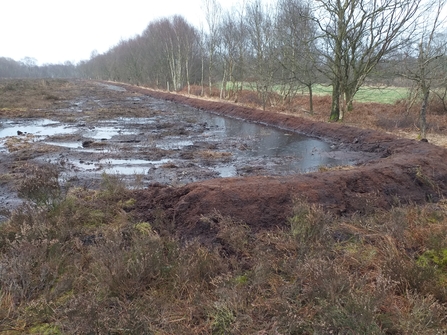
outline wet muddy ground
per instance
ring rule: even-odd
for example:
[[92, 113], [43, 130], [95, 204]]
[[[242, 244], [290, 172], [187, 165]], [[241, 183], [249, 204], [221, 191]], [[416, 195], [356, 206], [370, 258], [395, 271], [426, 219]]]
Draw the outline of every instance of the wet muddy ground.
[[3, 217], [21, 201], [17, 196], [17, 185], [28, 172], [29, 166], [50, 164], [58, 169], [63, 183], [73, 186], [98, 187], [103, 173], [119, 174], [134, 191], [135, 206], [131, 209], [137, 219], [152, 222], [161, 209], [176, 225], [176, 233], [186, 236], [205, 235], [210, 230], [201, 218], [217, 211], [258, 227], [282, 225], [287, 221], [294, 198], [304, 198], [337, 214], [362, 213], [379, 208], [388, 208], [397, 203], [437, 201], [447, 195], [447, 150], [430, 144], [401, 138], [377, 131], [303, 119], [293, 115], [268, 112], [229, 103], [205, 100], [120, 84], [83, 81], [43, 82], [36, 88], [3, 85], [3, 99], [16, 99], [13, 104], [0, 103], [0, 200]]
[[[94, 187], [100, 182], [102, 173], [118, 175], [131, 187], [140, 188], [156, 183], [177, 186], [210, 179], [243, 176], [276, 176], [310, 172], [330, 167], [361, 164], [378, 157], [375, 153], [351, 150], [342, 143], [330, 142], [276, 127], [271, 127], [255, 122], [247, 122], [237, 118], [224, 117], [180, 103], [154, 98], [132, 89], [106, 83], [72, 82], [71, 96], [65, 97], [59, 91], [51, 92], [55, 102], [46, 108], [28, 109], [24, 116], [11, 112], [2, 116], [0, 131], [0, 150], [2, 171], [17, 180], [26, 170], [24, 166], [32, 164], [54, 164], [61, 173], [61, 181], [70, 185]], [[8, 185], [1, 188], [0, 200], [4, 209], [10, 208], [19, 202], [12, 183], [3, 182]]]

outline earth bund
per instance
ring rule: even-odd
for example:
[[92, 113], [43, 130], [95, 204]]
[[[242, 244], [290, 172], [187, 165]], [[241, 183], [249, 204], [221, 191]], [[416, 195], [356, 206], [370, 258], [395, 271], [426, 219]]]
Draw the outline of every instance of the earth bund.
[[183, 238], [191, 238], [197, 236], [204, 238], [211, 233], [209, 221], [203, 218], [217, 212], [243, 222], [251, 227], [254, 231], [266, 228], [285, 225], [292, 212], [293, 203], [297, 199], [305, 199], [311, 203], [321, 205], [324, 209], [337, 215], [361, 214], [381, 209], [386, 210], [397, 204], [435, 202], [443, 199], [447, 191], [447, 150], [425, 142], [399, 138], [393, 135], [373, 130], [356, 128], [337, 123], [322, 123], [291, 115], [269, 112], [228, 103], [204, 100], [177, 94], [158, 91], [123, 84], [119, 84], [128, 90], [179, 103], [222, 115], [240, 118], [253, 122], [258, 122], [298, 132], [348, 146], [351, 150], [376, 153], [378, 158], [350, 169], [332, 170], [285, 176], [255, 176], [213, 179], [177, 187], [162, 185], [153, 185], [145, 189], [133, 192], [136, 202], [134, 213], [141, 220], [149, 221], [154, 220], [161, 209], [175, 227], [176, 234]]

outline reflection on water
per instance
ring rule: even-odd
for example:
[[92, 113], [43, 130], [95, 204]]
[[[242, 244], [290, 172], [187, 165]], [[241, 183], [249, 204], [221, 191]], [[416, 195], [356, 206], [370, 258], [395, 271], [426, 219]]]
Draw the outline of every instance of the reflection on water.
[[85, 161], [74, 162], [73, 164], [79, 169], [87, 171], [99, 171], [104, 172], [110, 174], [122, 174], [126, 175], [141, 174], [146, 174], [150, 168], [156, 168], [171, 161], [170, 159], [153, 160], [129, 159], [101, 159], [96, 162], [83, 162]]
[[[42, 119], [32, 120], [25, 119], [20, 121], [7, 121], [2, 123], [2, 127], [0, 129], [0, 139], [10, 136], [14, 136], [30, 134], [36, 137], [44, 137], [58, 135], [63, 135], [81, 133], [85, 136], [96, 140], [109, 139], [118, 135], [133, 135], [135, 130], [126, 130], [126, 120], [124, 120], [120, 126], [113, 127], [109, 126], [87, 127], [83, 126], [71, 126], [47, 119]], [[144, 118], [142, 122], [146, 122], [148, 118]], [[115, 122], [119, 125], [119, 120]]]
[[67, 148], [78, 149], [82, 148], [82, 143], [80, 142], [54, 142], [46, 141], [43, 143], [50, 145], [58, 146]]
[[[243, 175], [254, 167], [262, 172], [263, 168], [267, 168], [271, 171], [286, 173], [294, 173], [314, 171], [323, 166], [352, 165], [358, 160], [358, 155], [341, 153], [333, 150], [329, 143], [292, 132], [255, 123], [251, 123], [236, 119], [227, 118], [201, 111], [191, 107], [167, 101], [144, 97], [136, 101], [144, 101], [144, 107], [157, 112], [145, 115], [157, 115], [149, 117], [122, 117], [101, 121], [89, 126], [81, 122], [71, 126], [47, 119], [11, 121], [3, 121], [0, 128], [0, 150], [3, 139], [8, 136], [18, 136], [18, 132], [34, 135], [33, 141], [46, 140], [48, 144], [69, 148], [71, 152], [84, 153], [119, 154], [119, 150], [125, 150], [129, 159], [125, 160], [108, 159], [104, 160], [97, 156], [89, 163], [73, 163], [78, 168], [85, 171], [101, 171], [124, 174], [146, 173], [154, 166], [173, 161], [190, 160], [201, 156], [191, 152], [216, 151], [229, 152], [226, 159], [210, 159], [203, 168], [215, 171], [222, 177]], [[149, 151], [153, 149], [166, 151], [166, 159], [158, 161], [132, 159], [132, 153]], [[77, 140], [45, 139], [47, 136], [76, 134]], [[83, 139], [88, 139], [105, 145], [87, 147], [82, 147]], [[190, 150], [190, 155], [181, 156], [177, 153], [181, 150]], [[125, 146], [118, 146], [125, 141]], [[132, 135], [130, 139], [125, 135]]]
[[121, 135], [126, 135], [133, 134], [133, 132], [131, 131], [124, 131], [121, 129], [113, 127], [107, 127], [103, 126], [105, 127], [97, 127], [90, 129], [86, 132], [84, 134], [85, 137], [94, 138], [92, 139], [99, 140], [110, 139], [114, 136]]
[[191, 146], [195, 143], [193, 141], [189, 140], [175, 140], [171, 141], [167, 140], [162, 142], [164, 143], [156, 144], [156, 148], [162, 149], [165, 150], [179, 150], [187, 146]]
[[[331, 155], [332, 149], [330, 144], [318, 139], [285, 130], [270, 127], [260, 124], [247, 122], [237, 119], [228, 118], [197, 110], [191, 107], [150, 98], [148, 106], [164, 111], [174, 113], [178, 119], [188, 119], [193, 115], [197, 118], [197, 122], [204, 127], [205, 131], [199, 141], [213, 143], [226, 142], [230, 141], [236, 144], [231, 148], [232, 162], [216, 163], [212, 168], [222, 177], [238, 176], [238, 169], [246, 160], [248, 165], [254, 165], [259, 157], [260, 166], [270, 165], [277, 172], [294, 173], [314, 171], [323, 166], [353, 165], [359, 157], [355, 155]], [[169, 149], [179, 149], [196, 144], [193, 139], [178, 136], [164, 139], [156, 144], [156, 148]]]
[[[269, 127], [259, 124], [246, 122], [236, 119], [226, 118], [210, 114], [204, 113], [199, 118], [204, 121], [209, 129], [208, 132], [209, 139], [216, 138], [217, 140], [232, 137], [243, 139], [251, 139], [253, 144], [248, 148], [239, 149], [237, 155], [244, 157], [268, 157], [272, 158], [279, 157], [283, 158], [288, 156], [289, 160], [281, 166], [277, 168], [284, 171], [308, 172], [316, 169], [321, 166], [349, 165], [356, 162], [350, 159], [342, 160], [328, 157], [327, 153], [332, 151], [330, 144], [318, 139], [312, 138], [296, 133], [276, 128]], [[225, 171], [226, 167], [220, 167]]]
[[2, 127], [0, 129], [0, 139], [9, 136], [16, 136], [20, 133], [26, 134], [30, 134], [38, 136], [50, 136], [56, 134], [69, 134], [75, 132], [66, 126], [54, 121], [46, 119], [39, 119], [37, 120], [25, 120], [19, 123], [15, 121], [7, 121], [2, 123]]
[[232, 177], [237, 175], [237, 170], [235, 166], [233, 165], [224, 165], [222, 166], [218, 166], [213, 169], [220, 174], [219, 175], [219, 176], [224, 178], [227, 177]]

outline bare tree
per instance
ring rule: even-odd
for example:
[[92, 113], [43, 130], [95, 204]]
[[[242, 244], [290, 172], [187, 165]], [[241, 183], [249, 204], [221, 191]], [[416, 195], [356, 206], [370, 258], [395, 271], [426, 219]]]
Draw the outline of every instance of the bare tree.
[[273, 10], [264, 5], [260, 0], [255, 0], [247, 4], [246, 11], [246, 18], [250, 49], [249, 55], [251, 59], [250, 75], [254, 79], [257, 91], [262, 100], [263, 109], [265, 109], [267, 101], [274, 84], [275, 75], [279, 69], [278, 58], [278, 50], [274, 27], [275, 19]]
[[111, 79], [111, 75], [110, 56], [111, 52], [110, 51], [104, 54], [95, 54], [92, 56], [94, 57], [89, 60], [90, 75], [89, 77], [96, 79]]
[[215, 57], [219, 43], [220, 36], [219, 31], [219, 26], [221, 19], [222, 9], [219, 3], [215, 0], [203, 0], [203, 6], [208, 29], [207, 41], [208, 63], [208, 74], [209, 94], [211, 97], [212, 91], [212, 84], [213, 80], [212, 76], [214, 67]]
[[204, 30], [203, 25], [201, 25], [200, 30], [198, 44], [200, 59], [200, 76], [201, 96], [204, 96], [204, 91], [205, 91], [204, 87], [205, 83], [205, 65], [206, 51], [205, 34]]
[[223, 62], [223, 69], [221, 91], [221, 98], [226, 95], [227, 85], [227, 81], [229, 81], [233, 84], [232, 91], [234, 92], [236, 84], [234, 74], [236, 65], [238, 58], [238, 40], [237, 36], [239, 33], [238, 28], [238, 24], [231, 12], [226, 12], [223, 16], [220, 28], [221, 42], [221, 53]]
[[143, 68], [144, 60], [144, 56], [141, 51], [142, 47], [143, 47], [141, 43], [142, 39], [138, 37], [137, 38], [131, 39], [122, 43], [122, 61], [121, 59], [123, 74], [123, 78], [131, 83], [139, 85], [143, 82], [143, 78], [144, 72]]
[[284, 93], [284, 99], [293, 95], [300, 86], [306, 86], [309, 96], [309, 106], [310, 112], [313, 112], [313, 86], [316, 82], [318, 78], [318, 73], [317, 69], [318, 63], [318, 54], [316, 46], [316, 27], [314, 22], [310, 18], [310, 6], [301, 0], [278, 0], [278, 13], [276, 27], [276, 37], [280, 45], [280, 55], [279, 60], [284, 69], [283, 79]]
[[170, 24], [165, 18], [154, 22], [151, 22], [142, 34], [145, 58], [144, 56], [144, 72], [147, 76], [147, 83], [153, 85], [158, 88], [164, 88], [169, 89], [170, 74], [169, 65], [167, 60], [165, 46], [165, 40], [163, 30], [168, 29], [166, 26]]
[[447, 0], [437, 0], [428, 6], [424, 12], [423, 19], [423, 24], [418, 43], [414, 49], [417, 50], [417, 56], [412, 58], [410, 53], [405, 60], [407, 64], [405, 71], [402, 75], [415, 83], [417, 92], [421, 97], [421, 106], [419, 115], [420, 133], [421, 139], [426, 139], [427, 126], [426, 117], [427, 110], [429, 103], [429, 97], [432, 89], [446, 83], [447, 73], [445, 58], [447, 55], [447, 42], [444, 36], [440, 35], [440, 30], [445, 23], [445, 19], [441, 16]]
[[190, 83], [190, 78], [191, 60], [196, 52], [198, 40], [198, 34], [194, 27], [188, 24], [182, 16], [175, 16], [169, 19], [165, 18], [149, 25], [144, 34], [148, 41], [148, 51], [152, 56], [153, 60], [156, 60], [155, 68], [151, 70], [161, 74], [166, 68], [169, 75], [167, 79], [167, 89], [170, 90], [170, 82], [174, 90], [180, 90], [186, 83], [189, 91]]
[[352, 108], [352, 102], [355, 95], [364, 82], [366, 77], [374, 68], [383, 57], [401, 47], [408, 41], [414, 29], [420, 6], [422, 0], [316, 0], [317, 6], [314, 10], [314, 19], [318, 26], [321, 33], [320, 39], [322, 53], [328, 67], [322, 69], [327, 77], [332, 81], [332, 102], [330, 120], [337, 121], [342, 119], [346, 111]]
[[0, 78], [13, 78], [21, 76], [22, 71], [21, 70], [21, 63], [18, 62], [10, 58], [0, 57]]
[[37, 59], [30, 57], [25, 57], [20, 61], [27, 70], [27, 77], [36, 77], [37, 71]]
[[182, 70], [184, 73], [188, 94], [190, 94], [191, 72], [191, 68], [194, 57], [197, 53], [199, 33], [197, 32], [195, 28], [188, 24], [183, 17], [179, 16], [175, 16], [172, 22], [175, 35], [178, 46], [178, 54], [181, 59], [181, 63], [183, 68]]

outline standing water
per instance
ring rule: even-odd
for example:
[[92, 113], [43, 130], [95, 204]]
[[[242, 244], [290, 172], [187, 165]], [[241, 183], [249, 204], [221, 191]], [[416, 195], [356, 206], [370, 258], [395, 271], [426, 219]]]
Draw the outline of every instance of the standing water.
[[[42, 154], [35, 159], [47, 162], [55, 162], [62, 165], [71, 174], [97, 175], [104, 172], [131, 175], [135, 174], [142, 175], [150, 182], [170, 183], [174, 181], [184, 183], [218, 177], [228, 177], [254, 175], [282, 175], [311, 172], [320, 168], [354, 164], [369, 159], [365, 153], [347, 152], [321, 140], [285, 130], [208, 113], [187, 106], [142, 95], [120, 100], [121, 115], [113, 114], [108, 118], [106, 107], [102, 113], [85, 115], [79, 109], [76, 119], [67, 121], [62, 117], [58, 120], [40, 119], [11, 119], [4, 121], [0, 130], [0, 144], [4, 153], [6, 141], [10, 138], [17, 138], [38, 145], [52, 147], [49, 151], [39, 150]], [[127, 115], [128, 108], [138, 109], [138, 114]], [[95, 103], [102, 106], [107, 106], [107, 102], [96, 98]]]

